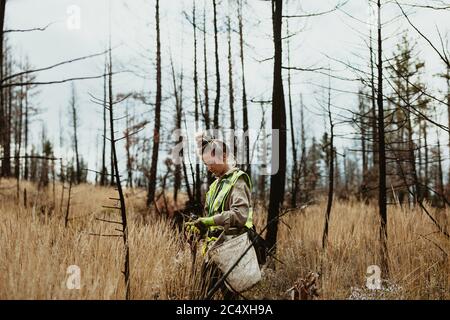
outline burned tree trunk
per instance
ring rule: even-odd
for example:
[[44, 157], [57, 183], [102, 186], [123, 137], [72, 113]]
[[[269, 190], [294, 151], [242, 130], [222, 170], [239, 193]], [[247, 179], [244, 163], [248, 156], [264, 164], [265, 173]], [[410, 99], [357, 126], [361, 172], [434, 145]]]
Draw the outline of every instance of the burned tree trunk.
[[[231, 19], [230, 14], [229, 12], [227, 19], [227, 32], [228, 54], [228, 77], [229, 97], [230, 119], [230, 128], [234, 133], [235, 127], [235, 121], [234, 98], [233, 75], [232, 49], [231, 42]], [[234, 149], [236, 146], [234, 143]]]
[[249, 175], [251, 175], [250, 152], [250, 145], [248, 133], [249, 126], [248, 123], [248, 115], [247, 100], [245, 80], [244, 50], [243, 29], [243, 17], [242, 13], [243, 9], [243, 0], [239, 0], [238, 9], [239, 38], [240, 48], [241, 74], [242, 80], [242, 103], [243, 111], [242, 109], [243, 117], [244, 144], [245, 158], [246, 170]]
[[328, 171], [329, 175], [328, 180], [328, 191], [327, 204], [325, 218], [325, 222], [323, 234], [322, 239], [322, 247], [324, 250], [327, 244], [328, 237], [329, 223], [332, 205], [334, 188], [334, 152], [335, 154], [334, 145], [334, 125], [331, 113], [331, 86], [329, 86], [328, 97], [328, 103], [327, 107], [328, 115], [330, 126], [330, 140], [328, 148]]
[[[2, 146], [3, 151], [2, 172], [2, 176], [6, 177], [10, 177], [12, 173], [11, 170], [11, 135], [12, 113], [12, 91], [11, 87], [7, 87], [6, 89], [2, 87], [0, 91], [2, 91], [1, 104], [3, 111], [1, 117], [3, 120], [3, 126], [0, 130], [2, 130]], [[11, 68], [12, 66], [11, 62], [8, 60], [12, 59], [9, 52], [9, 48], [7, 47], [3, 49], [5, 51], [2, 57], [2, 80], [3, 76], [8, 77], [12, 72]], [[2, 41], [4, 41], [3, 36], [2, 37]]]
[[[181, 97], [182, 83], [182, 78], [183, 76], [181, 72], [180, 79], [180, 85], [177, 84], [175, 71], [172, 58], [170, 60], [172, 75], [173, 85], [174, 89], [175, 105], [175, 130], [178, 134], [177, 133], [178, 138], [176, 142], [176, 146], [182, 143], [182, 137], [180, 132], [181, 128], [182, 116], [182, 106], [181, 102], [182, 96]], [[174, 177], [174, 188], [173, 199], [175, 204], [177, 204], [178, 193], [180, 189], [181, 185], [182, 175], [181, 169], [181, 165], [178, 160], [175, 164]], [[180, 153], [181, 161], [184, 163], [183, 154], [183, 149]]]
[[378, 75], [377, 103], [378, 111], [378, 127], [379, 171], [379, 196], [378, 201], [380, 221], [380, 226], [381, 266], [383, 273], [386, 277], [389, 275], [387, 242], [387, 221], [386, 176], [386, 167], [384, 119], [383, 96], [383, 68], [382, 47], [381, 12], [381, 1], [377, 0], [378, 18], [378, 26], [377, 30], [378, 34], [377, 42], [378, 46], [378, 63], [377, 67]]
[[291, 207], [294, 208], [297, 206], [297, 198], [299, 185], [298, 174], [298, 169], [297, 148], [295, 139], [295, 135], [293, 115], [292, 97], [291, 88], [290, 50], [289, 31], [289, 24], [287, 20], [286, 24], [287, 28], [287, 35], [288, 39], [287, 42], [288, 72], [288, 95], [289, 111], [290, 125], [291, 137], [292, 159], [292, 164], [291, 187]]
[[103, 129], [102, 150], [102, 164], [100, 178], [100, 185], [103, 186], [107, 184], [107, 179], [106, 158], [106, 149], [107, 119], [106, 111], [107, 91], [107, 80], [106, 76], [107, 72], [106, 60], [105, 63], [104, 85], [103, 92], [103, 104], [104, 102], [103, 109]]
[[[197, 132], [199, 129], [199, 104], [198, 85], [198, 81], [197, 58], [197, 36], [196, 15], [196, 11], [195, 0], [193, 0], [193, 13], [192, 11], [193, 19], [194, 45], [194, 96], [195, 110], [194, 114], [195, 120], [195, 128]], [[200, 164], [196, 160], [195, 170], [194, 197], [196, 203], [200, 203], [201, 199], [201, 189], [200, 168]]]
[[124, 133], [125, 135], [125, 147], [127, 163], [126, 162], [127, 174], [127, 178], [126, 187], [134, 188], [133, 187], [133, 161], [131, 153], [132, 144], [133, 144], [131, 135], [130, 134], [130, 129], [132, 126], [129, 114], [128, 108], [126, 108], [126, 129]]
[[155, 15], [156, 25], [156, 88], [155, 115], [155, 120], [153, 134], [153, 143], [151, 163], [150, 173], [148, 186], [147, 201], [147, 206], [150, 207], [154, 200], [156, 190], [157, 170], [159, 150], [160, 138], [161, 114], [161, 53], [160, 30], [159, 4], [159, 0], [156, 0], [156, 11]]
[[[4, 97], [3, 88], [0, 88], [0, 144], [4, 150], [3, 153], [2, 165], [1, 176], [7, 176], [7, 171], [8, 163], [10, 163], [9, 155], [6, 154], [5, 145], [6, 141], [5, 141], [7, 125], [6, 120], [6, 108], [4, 104]], [[3, 48], [4, 40], [4, 32], [5, 12], [6, 0], [0, 0], [0, 80], [3, 84], [4, 74], [4, 46]]]
[[73, 129], [73, 140], [75, 157], [76, 167], [76, 182], [78, 185], [81, 181], [81, 171], [79, 154], [78, 143], [78, 116], [77, 112], [76, 101], [75, 87], [72, 83], [72, 90], [70, 102], [71, 113], [71, 117]]
[[379, 155], [378, 152], [377, 129], [377, 119], [376, 108], [377, 106], [375, 80], [374, 59], [374, 55], [372, 41], [372, 28], [370, 31], [369, 43], [370, 61], [370, 67], [371, 71], [370, 72], [371, 94], [371, 106], [372, 106], [371, 110], [372, 116], [371, 120], [372, 130], [372, 153], [373, 157], [372, 160], [372, 164], [374, 167], [378, 166], [378, 159]]
[[[283, 204], [285, 187], [286, 165], [286, 114], [283, 88], [282, 67], [282, 0], [272, 0], [272, 15], [274, 42], [274, 63], [273, 82], [272, 105], [272, 174], [270, 180], [270, 197], [267, 221], [275, 221], [268, 226], [266, 239], [269, 247], [275, 254], [278, 229], [278, 219], [281, 208]], [[276, 131], [278, 131], [278, 140], [277, 138]]]
[[111, 180], [115, 180], [115, 184], [118, 192], [119, 198], [121, 218], [122, 232], [122, 237], [124, 245], [124, 269], [122, 272], [124, 275], [124, 279], [126, 290], [125, 298], [128, 300], [130, 299], [130, 270], [129, 253], [128, 230], [125, 199], [123, 191], [121, 184], [120, 175], [118, 165], [117, 154], [115, 144], [116, 143], [114, 131], [114, 123], [113, 108], [114, 106], [112, 90], [112, 64], [111, 49], [109, 52], [109, 72], [108, 76], [109, 82], [109, 104], [108, 108], [109, 110], [110, 126], [111, 146], [112, 154], [113, 158], [114, 170], [111, 174], [112, 178]]
[[217, 7], [216, 0], [213, 0], [213, 9], [214, 31], [215, 54], [216, 88], [216, 94], [214, 106], [213, 125], [213, 129], [218, 129], [219, 125], [219, 118], [220, 96], [221, 91], [220, 74], [220, 69], [218, 51], [218, 39], [217, 16]]
[[210, 125], [209, 104], [209, 98], [208, 77], [208, 69], [207, 64], [208, 66], [207, 57], [207, 48], [206, 27], [206, 10], [204, 5], [203, 14], [203, 46], [204, 68], [204, 108], [203, 113], [205, 124], [206, 130], [210, 129]]

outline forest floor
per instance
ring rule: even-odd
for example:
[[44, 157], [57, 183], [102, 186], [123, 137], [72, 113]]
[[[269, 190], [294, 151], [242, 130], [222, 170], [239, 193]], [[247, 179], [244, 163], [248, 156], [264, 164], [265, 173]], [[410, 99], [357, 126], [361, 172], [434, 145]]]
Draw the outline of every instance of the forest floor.
[[[287, 291], [300, 278], [305, 278], [309, 272], [320, 272], [318, 283], [319, 299], [450, 299], [450, 242], [420, 209], [396, 206], [388, 206], [388, 228], [389, 276], [381, 274], [382, 279], [388, 279], [383, 290], [368, 290], [366, 286], [368, 267], [379, 263], [379, 224], [376, 206], [355, 201], [334, 201], [331, 215], [328, 247], [323, 251], [321, 242], [326, 202], [321, 201], [302, 210], [293, 210], [284, 216], [279, 226], [278, 248], [275, 270], [263, 269], [263, 281], [243, 295], [249, 299], [289, 299]], [[61, 202], [62, 187], [58, 184], [39, 191], [30, 182], [20, 182], [18, 200], [15, 180], [2, 179], [0, 185], [0, 299], [122, 299], [126, 296], [123, 275], [123, 243], [121, 237], [102, 237], [91, 234], [117, 234], [117, 225], [97, 220], [101, 219], [120, 221], [118, 210], [101, 207], [116, 205], [109, 197], [117, 197], [114, 188], [81, 185], [73, 187], [68, 225], [64, 226], [67, 206], [67, 188]], [[131, 299], [187, 299], [196, 297], [199, 276], [197, 272], [202, 257], [198, 253], [196, 267], [192, 269], [192, 258], [189, 246], [168, 220], [149, 213], [145, 206], [145, 191], [126, 189], [126, 199], [129, 223], [130, 270]], [[449, 233], [450, 209], [442, 210], [426, 206], [429, 212]], [[68, 289], [67, 284], [71, 264], [80, 267], [81, 289]], [[265, 211], [255, 208], [255, 222], [260, 230], [264, 223]], [[28, 197], [24, 204], [24, 189]]]

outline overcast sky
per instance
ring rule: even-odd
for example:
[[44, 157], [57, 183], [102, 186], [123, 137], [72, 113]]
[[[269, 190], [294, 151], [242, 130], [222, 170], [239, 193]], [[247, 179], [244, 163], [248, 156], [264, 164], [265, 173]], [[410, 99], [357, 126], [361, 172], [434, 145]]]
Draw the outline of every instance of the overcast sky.
[[[149, 94], [152, 98], [155, 91], [155, 62], [154, 0], [138, 0], [125, 2], [121, 0], [8, 0], [6, 11], [6, 29], [27, 29], [52, 24], [44, 31], [9, 33], [8, 40], [13, 49], [16, 61], [27, 57], [32, 67], [43, 67], [65, 60], [104, 51], [107, 43], [109, 24], [111, 26], [114, 66], [115, 71], [126, 71], [114, 77], [114, 93], [135, 91]], [[368, 50], [364, 40], [368, 42], [370, 11], [366, 0], [350, 0], [341, 10], [318, 17], [289, 19], [289, 31], [298, 33], [291, 38], [291, 65], [301, 67], [331, 67], [338, 76], [355, 76], [340, 64], [328, 58], [346, 61], [361, 68], [368, 66]], [[163, 95], [168, 98], [163, 103], [163, 128], [170, 132], [174, 115], [173, 87], [170, 72], [170, 59], [172, 55], [176, 71], [184, 70], [184, 107], [193, 111], [193, 30], [182, 13], [185, 9], [191, 14], [192, 0], [161, 0], [161, 19], [163, 79]], [[273, 60], [269, 59], [273, 54], [270, 1], [249, 0], [244, 15], [247, 92], [250, 99], [266, 100], [271, 98]], [[38, 143], [44, 122], [49, 137], [54, 141], [58, 155], [70, 154], [70, 144], [63, 150], [58, 149], [60, 122], [67, 144], [70, 131], [67, 113], [70, 94], [70, 83], [42, 87], [32, 103], [44, 111], [33, 122], [33, 142]], [[89, 161], [89, 167], [95, 168], [99, 145], [102, 112], [100, 107], [91, 102], [90, 94], [102, 97], [103, 80], [99, 79], [75, 82], [81, 122], [81, 152]], [[307, 135], [319, 137], [326, 125], [320, 105], [328, 80], [325, 75], [293, 71], [292, 90], [296, 124], [299, 118], [298, 110], [301, 93], [306, 109]], [[221, 0], [219, 4], [219, 44], [222, 84], [222, 115], [226, 115], [228, 109], [227, 39], [225, 18], [230, 10], [234, 29], [237, 25], [236, 1]], [[104, 57], [97, 57], [39, 73], [38, 80], [42, 81], [103, 74]], [[437, 27], [444, 34], [450, 32], [450, 11], [414, 10], [408, 8], [413, 22], [434, 42], [438, 44]], [[425, 79], [431, 92], [444, 91], [445, 83], [433, 75], [444, 71], [443, 64], [432, 50], [413, 30], [409, 32], [410, 39], [417, 40], [417, 53], [426, 63]], [[391, 21], [384, 30], [385, 42], [385, 57], [391, 56], [402, 30], [409, 29], [405, 19], [399, 16], [399, 11], [395, 4], [386, 4], [383, 8], [382, 18], [384, 22]], [[320, 12], [334, 7], [338, 1], [290, 0], [289, 5], [284, 7], [284, 15]], [[211, 105], [215, 96], [214, 55], [212, 1], [206, 1], [209, 81]], [[238, 36], [233, 32], [232, 40], [235, 74], [234, 81], [237, 100], [238, 127], [242, 127], [241, 120], [241, 96]], [[342, 116], [341, 108], [356, 108], [358, 99], [356, 95], [333, 92], [333, 113]], [[261, 105], [249, 103], [251, 127], [258, 128], [261, 118]], [[353, 146], [354, 142], [348, 139], [353, 129], [348, 126], [340, 126], [337, 132], [349, 134], [337, 140], [339, 147]], [[332, 79], [332, 88], [357, 92], [359, 84]], [[136, 105], [134, 111], [139, 117], [151, 119], [150, 107]], [[204, 0], [197, 2], [197, 22], [201, 25]], [[439, 122], [447, 122], [445, 106], [440, 106]], [[203, 59], [203, 42], [199, 31], [198, 58]], [[79, 8], [80, 28], [73, 28], [73, 18]], [[203, 88], [203, 63], [199, 63], [201, 92]], [[151, 122], [142, 134], [151, 135], [153, 122]], [[442, 144], [447, 141], [445, 132], [441, 132]], [[124, 105], [132, 107], [132, 102]]]

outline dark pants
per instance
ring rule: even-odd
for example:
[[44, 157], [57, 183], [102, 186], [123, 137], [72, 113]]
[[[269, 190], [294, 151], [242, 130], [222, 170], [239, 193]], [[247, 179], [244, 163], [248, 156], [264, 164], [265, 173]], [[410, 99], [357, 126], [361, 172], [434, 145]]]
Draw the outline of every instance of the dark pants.
[[[208, 293], [215, 285], [220, 279], [224, 275], [214, 262], [210, 261], [208, 263], [204, 262], [201, 269], [201, 293], [202, 299], [206, 299]], [[219, 286], [221, 292], [224, 300], [237, 300], [239, 296], [238, 294], [232, 291], [227, 288], [223, 281]]]

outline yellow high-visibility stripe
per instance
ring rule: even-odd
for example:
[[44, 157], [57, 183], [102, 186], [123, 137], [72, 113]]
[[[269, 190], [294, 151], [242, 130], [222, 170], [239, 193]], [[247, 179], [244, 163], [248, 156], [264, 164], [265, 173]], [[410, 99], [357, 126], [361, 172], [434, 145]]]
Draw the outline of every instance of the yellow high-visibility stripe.
[[[227, 197], [231, 189], [241, 175], [245, 175], [249, 186], [250, 190], [252, 189], [252, 183], [251, 179], [248, 174], [241, 170], [236, 170], [231, 177], [232, 178], [225, 177], [220, 181], [222, 185], [221, 184], [220, 190], [215, 190], [218, 188], [219, 180], [220, 179], [216, 179], [211, 185], [207, 193], [206, 198], [206, 202], [208, 210], [208, 216], [214, 215], [219, 210], [220, 206], [223, 212], [224, 208]], [[250, 229], [253, 225], [253, 208], [250, 206], [247, 219], [245, 226]], [[212, 229], [212, 227], [209, 228]]]

